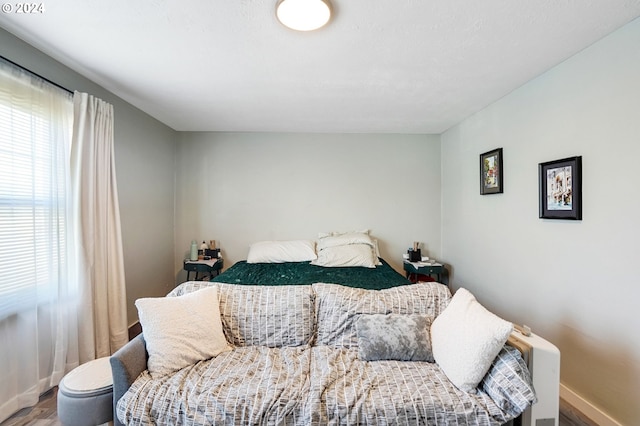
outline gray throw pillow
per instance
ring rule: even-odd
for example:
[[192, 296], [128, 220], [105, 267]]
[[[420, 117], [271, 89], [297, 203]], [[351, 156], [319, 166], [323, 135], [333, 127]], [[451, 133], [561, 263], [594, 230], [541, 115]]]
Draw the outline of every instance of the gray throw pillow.
[[404, 315], [400, 314], [362, 314], [356, 324], [360, 360], [368, 361], [389, 360], [434, 362], [431, 346], [430, 335], [431, 318], [427, 315], [415, 314]]

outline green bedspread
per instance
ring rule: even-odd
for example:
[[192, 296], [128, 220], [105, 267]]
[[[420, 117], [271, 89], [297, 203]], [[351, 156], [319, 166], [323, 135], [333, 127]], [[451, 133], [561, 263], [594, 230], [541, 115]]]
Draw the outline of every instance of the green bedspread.
[[340, 284], [347, 286], [368, 289], [383, 289], [410, 284], [409, 280], [392, 268], [388, 263], [381, 259], [382, 264], [375, 268], [353, 267], [324, 267], [312, 265], [308, 262], [276, 263], [265, 263], [249, 264], [245, 261], [240, 261], [212, 280], [217, 282], [252, 285], [287, 285], [310, 284], [318, 282]]

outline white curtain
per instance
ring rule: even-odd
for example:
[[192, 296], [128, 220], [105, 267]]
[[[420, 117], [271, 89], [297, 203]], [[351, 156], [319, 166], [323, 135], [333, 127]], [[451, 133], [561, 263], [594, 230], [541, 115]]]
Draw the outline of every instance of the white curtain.
[[76, 302], [78, 286], [69, 273], [69, 244], [72, 219], [69, 212], [68, 164], [71, 140], [73, 105], [70, 94], [0, 59], [0, 422], [18, 410], [37, 403], [40, 394], [58, 384], [64, 374], [78, 363]]
[[85, 93], [75, 92], [74, 99], [73, 139], [71, 154], [71, 176], [75, 222], [76, 246], [75, 259], [81, 291], [79, 346], [81, 363], [92, 359], [111, 355], [128, 341], [128, 331], [126, 313], [126, 299], [121, 232], [114, 158], [114, 114], [112, 105]]

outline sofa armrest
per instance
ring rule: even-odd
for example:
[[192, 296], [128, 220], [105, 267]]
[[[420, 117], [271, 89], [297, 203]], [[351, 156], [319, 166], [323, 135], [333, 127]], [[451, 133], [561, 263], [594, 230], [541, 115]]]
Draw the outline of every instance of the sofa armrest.
[[129, 342], [110, 357], [113, 381], [113, 396], [114, 426], [120, 426], [123, 424], [117, 419], [116, 408], [117, 402], [126, 392], [137, 378], [147, 367], [148, 354], [146, 350], [146, 343], [141, 333]]

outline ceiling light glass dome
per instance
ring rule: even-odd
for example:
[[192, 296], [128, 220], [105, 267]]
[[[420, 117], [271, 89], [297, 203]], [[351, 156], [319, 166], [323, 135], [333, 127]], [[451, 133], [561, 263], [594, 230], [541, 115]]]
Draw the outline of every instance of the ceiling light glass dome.
[[280, 0], [276, 6], [276, 14], [279, 21], [284, 25], [289, 28], [300, 31], [309, 31], [317, 29], [327, 24], [331, 16], [331, 8], [329, 0]]

